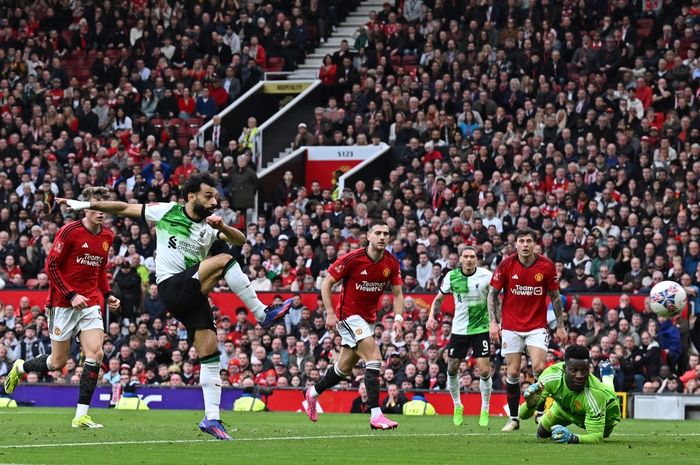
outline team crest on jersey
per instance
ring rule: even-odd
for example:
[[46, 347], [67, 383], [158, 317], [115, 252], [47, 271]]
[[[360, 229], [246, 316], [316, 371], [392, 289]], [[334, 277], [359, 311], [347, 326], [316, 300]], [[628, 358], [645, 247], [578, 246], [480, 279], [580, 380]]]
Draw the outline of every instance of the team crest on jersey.
[[536, 282], [541, 282], [544, 278], [543, 274], [539, 273], [537, 273], [534, 278]]
[[59, 240], [57, 240], [55, 244], [55, 248], [58, 253], [61, 253], [63, 248], [63, 242]]
[[504, 340], [502, 343], [502, 349], [507, 349], [507, 344]]
[[579, 411], [583, 408], [582, 407], [581, 403], [577, 400], [574, 404], [574, 409], [578, 411]]
[[358, 335], [358, 336], [362, 334], [362, 330], [363, 329], [359, 328], [355, 330], [356, 335]]
[[102, 245], [103, 250], [106, 252], [109, 250], [109, 243], [106, 241], [104, 241]]
[[57, 327], [54, 329], [54, 333], [56, 336], [60, 336], [62, 331], [61, 330], [61, 329]]
[[383, 270], [383, 274], [384, 278], [388, 278], [390, 274], [390, 269], [388, 268], [386, 268]]

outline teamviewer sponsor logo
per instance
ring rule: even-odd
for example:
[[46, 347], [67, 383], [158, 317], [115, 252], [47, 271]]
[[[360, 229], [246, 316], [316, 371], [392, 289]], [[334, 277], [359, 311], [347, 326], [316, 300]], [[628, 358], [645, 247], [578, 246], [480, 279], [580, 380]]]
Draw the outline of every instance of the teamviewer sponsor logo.
[[77, 257], [76, 260], [77, 263], [83, 265], [95, 267], [102, 267], [103, 257], [93, 255], [89, 254], [84, 254], [84, 255]]
[[356, 283], [356, 290], [360, 291], [369, 292], [382, 292], [386, 284], [385, 282], [374, 282], [362, 281], [362, 283]]
[[534, 295], [536, 296], [543, 295], [543, 287], [539, 286], [530, 286], [516, 285], [509, 290], [513, 295], [526, 296], [530, 296]]

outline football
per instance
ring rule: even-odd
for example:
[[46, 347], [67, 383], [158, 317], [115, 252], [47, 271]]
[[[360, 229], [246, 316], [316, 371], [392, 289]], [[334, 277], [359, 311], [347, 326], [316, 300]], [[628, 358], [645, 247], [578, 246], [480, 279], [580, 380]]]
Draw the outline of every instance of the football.
[[680, 284], [672, 281], [662, 281], [653, 287], [650, 294], [650, 307], [657, 315], [670, 318], [680, 315], [686, 305], [687, 297], [685, 290]]

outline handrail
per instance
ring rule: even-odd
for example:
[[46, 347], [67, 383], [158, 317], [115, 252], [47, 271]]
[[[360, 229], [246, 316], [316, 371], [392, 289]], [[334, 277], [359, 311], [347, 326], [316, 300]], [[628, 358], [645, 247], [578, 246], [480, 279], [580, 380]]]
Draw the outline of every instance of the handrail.
[[[263, 136], [265, 129], [275, 122], [293, 108], [295, 104], [302, 100], [311, 92], [321, 85], [321, 80], [315, 78], [308, 87], [290, 101], [279, 111], [261, 125], [255, 137], [254, 146], [254, 152], [253, 157], [256, 161], [257, 172], [263, 169], [262, 163], [263, 161], [263, 145], [264, 141]], [[289, 81], [284, 81], [285, 84], [304, 83], [308, 83], [310, 80], [293, 80]]]
[[[260, 81], [230, 104], [228, 106], [215, 116], [223, 117], [232, 111], [246, 100], [246, 98], [255, 93], [264, 85], [264, 81]], [[200, 137], [207, 129], [213, 125], [213, 118], [212, 118], [199, 128], [197, 132], [196, 137]]]

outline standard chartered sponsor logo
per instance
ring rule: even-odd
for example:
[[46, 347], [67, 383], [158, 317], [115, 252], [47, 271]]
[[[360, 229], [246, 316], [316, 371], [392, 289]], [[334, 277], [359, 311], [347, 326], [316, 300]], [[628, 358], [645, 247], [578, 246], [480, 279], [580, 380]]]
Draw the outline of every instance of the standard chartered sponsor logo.
[[356, 283], [356, 290], [360, 291], [369, 292], [382, 292], [387, 282], [373, 282], [363, 281], [360, 283]]
[[535, 296], [543, 295], [543, 286], [525, 286], [517, 284], [509, 290], [514, 295], [526, 296], [537, 295]]
[[181, 251], [193, 255], [200, 255], [200, 249], [199, 245], [193, 244], [185, 240], [180, 239], [177, 243], [177, 248]]

